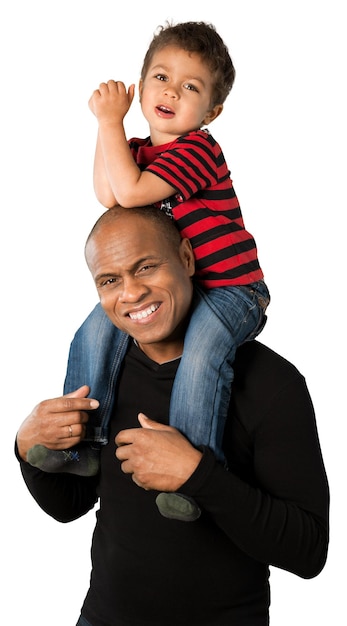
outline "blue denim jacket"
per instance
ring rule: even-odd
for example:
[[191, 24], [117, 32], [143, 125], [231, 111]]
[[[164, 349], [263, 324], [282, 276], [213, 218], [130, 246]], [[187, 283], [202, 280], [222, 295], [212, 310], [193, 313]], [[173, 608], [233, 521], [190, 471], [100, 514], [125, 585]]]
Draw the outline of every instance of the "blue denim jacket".
[[[105, 314], [100, 304], [97, 305], [76, 333], [70, 347], [67, 370], [64, 386], [64, 394], [70, 393], [83, 385], [89, 385], [91, 388], [89, 396], [98, 400], [101, 404], [97, 409], [90, 412], [85, 441], [90, 441], [104, 445], [108, 442], [108, 427], [114, 400], [114, 391], [121, 365], [128, 347], [130, 336], [116, 328]], [[114, 349], [105, 351], [105, 346], [113, 345]]]

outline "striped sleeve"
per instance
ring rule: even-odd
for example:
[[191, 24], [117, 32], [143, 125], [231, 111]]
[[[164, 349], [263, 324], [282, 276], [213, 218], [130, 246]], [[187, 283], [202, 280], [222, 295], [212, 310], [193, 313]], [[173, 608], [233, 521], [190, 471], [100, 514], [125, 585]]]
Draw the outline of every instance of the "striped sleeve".
[[225, 161], [219, 146], [211, 136], [203, 131], [198, 131], [178, 138], [170, 149], [165, 151], [151, 164], [147, 166], [147, 170], [157, 175], [177, 190], [182, 196], [183, 200], [187, 200], [201, 190], [215, 186], [221, 178], [230, 176]]

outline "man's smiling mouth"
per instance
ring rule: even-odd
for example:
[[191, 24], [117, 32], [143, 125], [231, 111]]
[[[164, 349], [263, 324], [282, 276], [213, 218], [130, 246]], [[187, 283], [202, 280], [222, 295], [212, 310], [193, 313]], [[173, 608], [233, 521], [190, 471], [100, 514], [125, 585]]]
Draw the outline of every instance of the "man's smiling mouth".
[[149, 316], [159, 308], [159, 304], [155, 305], [153, 304], [149, 307], [141, 311], [133, 313], [129, 313], [129, 317], [133, 320], [138, 320], [146, 318]]

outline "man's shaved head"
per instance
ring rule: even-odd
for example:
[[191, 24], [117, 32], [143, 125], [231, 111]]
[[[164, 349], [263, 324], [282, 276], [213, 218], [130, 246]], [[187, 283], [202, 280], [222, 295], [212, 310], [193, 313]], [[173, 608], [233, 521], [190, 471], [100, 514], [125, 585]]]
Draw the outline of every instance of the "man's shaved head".
[[119, 205], [108, 210], [99, 217], [89, 234], [86, 243], [86, 249], [89, 242], [103, 228], [115, 223], [121, 216], [130, 212], [134, 215], [138, 215], [148, 220], [154, 224], [158, 232], [158, 237], [164, 237], [167, 241], [169, 245], [178, 250], [181, 241], [181, 237], [174, 221], [161, 210], [152, 206], [131, 208], [124, 208]]

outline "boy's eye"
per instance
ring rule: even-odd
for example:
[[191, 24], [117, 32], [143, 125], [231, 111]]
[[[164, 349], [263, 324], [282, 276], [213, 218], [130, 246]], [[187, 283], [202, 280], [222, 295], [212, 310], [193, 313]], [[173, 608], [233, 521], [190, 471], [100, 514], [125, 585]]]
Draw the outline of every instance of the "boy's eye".
[[167, 79], [168, 78], [164, 75], [162, 74], [158, 74], [154, 76], [156, 77], [155, 78], [161, 81], [166, 81]]
[[187, 83], [184, 85], [185, 89], [193, 91], [198, 92], [198, 90], [195, 85], [188, 83]]

